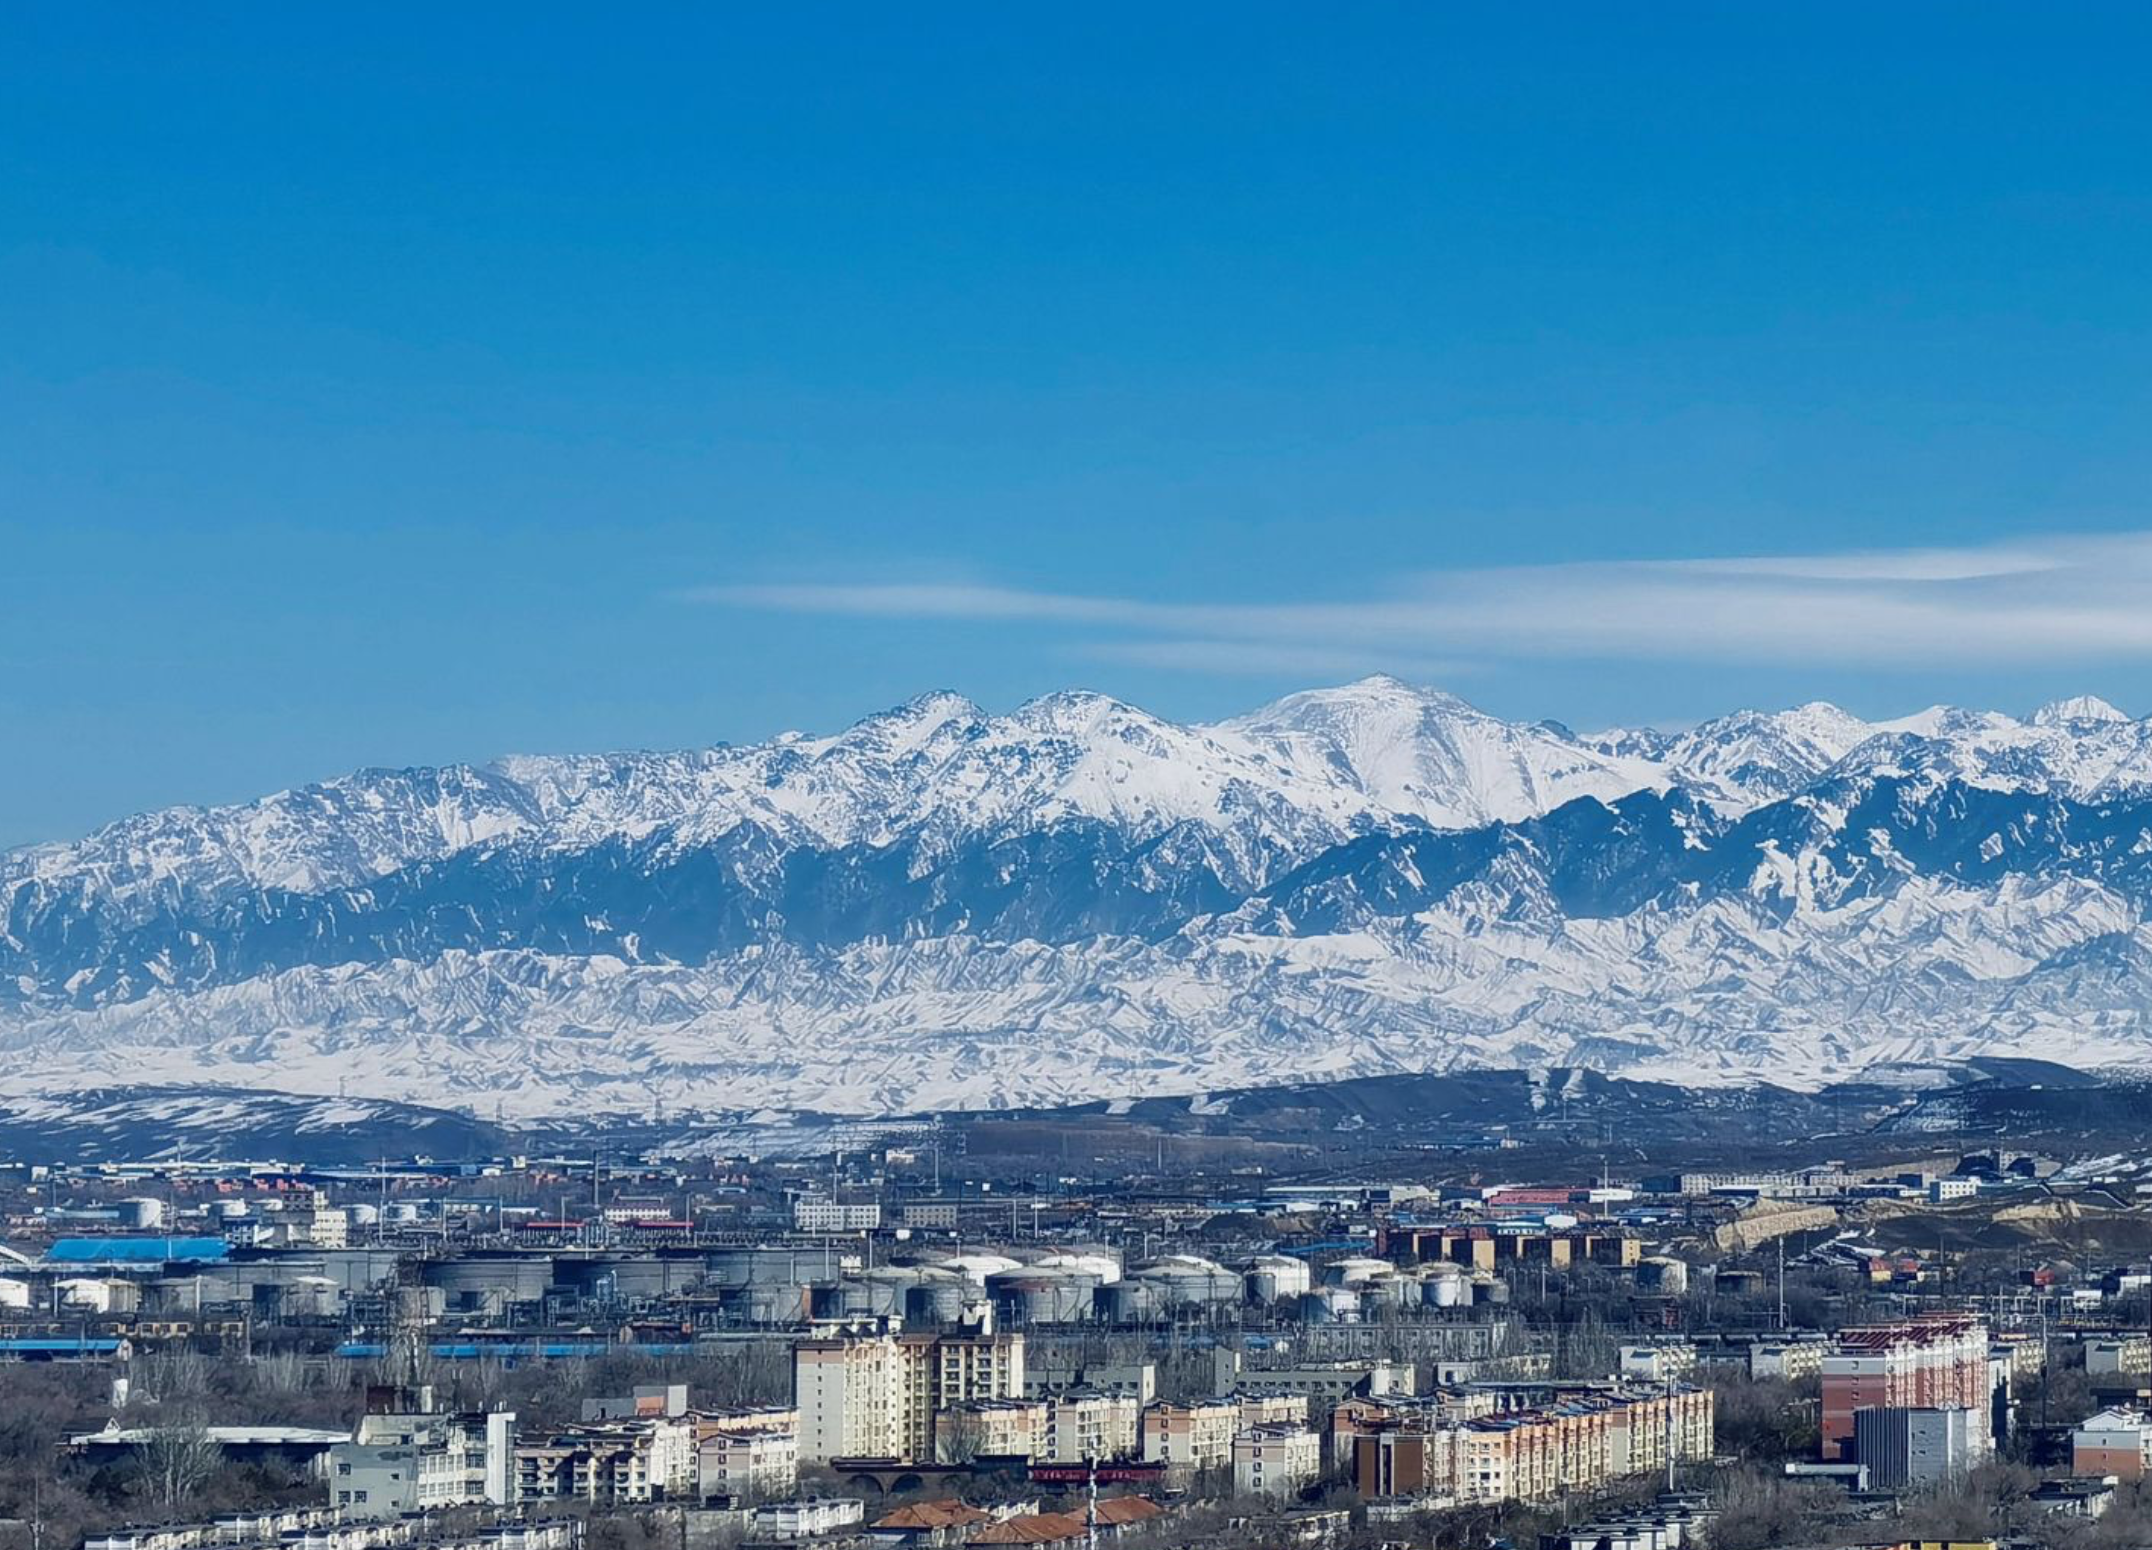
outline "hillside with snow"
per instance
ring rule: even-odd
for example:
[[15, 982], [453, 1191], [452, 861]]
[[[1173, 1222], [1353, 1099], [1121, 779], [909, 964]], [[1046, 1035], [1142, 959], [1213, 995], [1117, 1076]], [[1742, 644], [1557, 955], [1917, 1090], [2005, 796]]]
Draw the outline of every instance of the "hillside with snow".
[[463, 1105], [490, 1116], [794, 1107], [858, 1113], [1054, 1102], [1406, 1070], [1564, 1064], [1680, 1081], [1817, 1083], [1868, 1065], [2020, 1053], [2085, 1065], [2152, 1065], [2152, 727], [2094, 699], [2065, 700], [2026, 717], [1942, 708], [1872, 723], [1827, 705], [1732, 714], [1680, 732], [1509, 723], [1437, 692], [1377, 679], [1297, 695], [1216, 725], [1179, 725], [1095, 693], [1057, 693], [996, 716], [953, 694], [928, 694], [834, 735], [668, 753], [508, 758], [483, 767], [367, 771], [234, 807], [145, 813], [73, 842], [0, 854], [0, 1083], [21, 1094], [155, 1083]]

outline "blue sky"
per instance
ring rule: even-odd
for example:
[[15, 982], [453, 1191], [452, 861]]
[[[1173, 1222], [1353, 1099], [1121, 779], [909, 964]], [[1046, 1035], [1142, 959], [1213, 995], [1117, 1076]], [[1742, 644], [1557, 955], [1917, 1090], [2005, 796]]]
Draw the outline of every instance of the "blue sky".
[[0, 56], [0, 843], [61, 836], [142, 806], [232, 799], [360, 765], [760, 738], [785, 727], [829, 728], [927, 687], [953, 686], [996, 708], [1077, 682], [1192, 718], [1378, 668], [1438, 681], [1500, 713], [1596, 725], [1827, 697], [1872, 714], [1948, 699], [2017, 708], [2082, 690], [2149, 712], [2152, 441], [2152, 113], [2140, 77], [2152, 20], [2139, 6], [1235, 6], [415, 8], [68, 6], [10, 15]]

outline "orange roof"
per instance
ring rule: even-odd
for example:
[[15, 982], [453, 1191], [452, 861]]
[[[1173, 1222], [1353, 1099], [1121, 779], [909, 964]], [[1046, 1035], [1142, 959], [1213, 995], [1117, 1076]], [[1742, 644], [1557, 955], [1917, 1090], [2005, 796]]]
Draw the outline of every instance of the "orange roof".
[[1049, 1513], [1010, 1518], [981, 1530], [967, 1541], [973, 1545], [1038, 1545], [1083, 1538], [1089, 1532], [1083, 1515], [1072, 1513]]
[[989, 1513], [956, 1499], [943, 1499], [912, 1504], [891, 1512], [871, 1525], [874, 1529], [906, 1529], [929, 1530], [993, 1521]]
[[[1097, 1505], [1097, 1520], [1103, 1526], [1113, 1526], [1146, 1521], [1162, 1515], [1165, 1510], [1155, 1502], [1140, 1496], [1125, 1496], [1101, 1500]], [[1068, 1515], [1082, 1517], [1081, 1513]]]

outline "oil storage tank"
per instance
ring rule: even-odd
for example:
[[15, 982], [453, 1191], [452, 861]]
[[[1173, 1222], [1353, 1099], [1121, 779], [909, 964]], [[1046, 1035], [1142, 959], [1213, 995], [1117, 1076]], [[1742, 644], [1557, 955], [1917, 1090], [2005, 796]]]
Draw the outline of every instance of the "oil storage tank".
[[1244, 1280], [1248, 1299], [1260, 1303], [1273, 1303], [1306, 1293], [1312, 1285], [1312, 1274], [1306, 1262], [1293, 1256], [1271, 1254], [1257, 1256], [1250, 1263]]
[[1096, 1278], [1079, 1271], [1027, 1266], [993, 1273], [986, 1278], [986, 1289], [998, 1313], [1009, 1322], [1026, 1324], [1082, 1322], [1092, 1317], [1098, 1284]]
[[1191, 1255], [1170, 1255], [1136, 1268], [1131, 1277], [1155, 1282], [1172, 1307], [1240, 1302], [1242, 1294], [1242, 1279], [1239, 1274], [1209, 1259]]

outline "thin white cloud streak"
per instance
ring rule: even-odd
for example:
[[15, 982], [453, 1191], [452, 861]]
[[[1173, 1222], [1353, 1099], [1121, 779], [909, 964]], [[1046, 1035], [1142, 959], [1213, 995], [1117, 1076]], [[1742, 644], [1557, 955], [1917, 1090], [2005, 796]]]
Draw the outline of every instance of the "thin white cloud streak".
[[1453, 678], [1472, 670], [1469, 663], [1410, 657], [1368, 649], [1338, 649], [1317, 645], [1199, 638], [1083, 642], [1074, 651], [1085, 658], [1220, 676], [1359, 676], [1383, 670], [1426, 682]]
[[1564, 564], [1421, 574], [1394, 592], [1345, 602], [1176, 603], [971, 584], [791, 585], [699, 589], [689, 597], [729, 605], [864, 617], [1048, 624], [1088, 636], [1096, 652], [1163, 661], [1170, 645], [1191, 668], [1208, 657], [1216, 670], [1230, 670], [1232, 647], [1356, 662], [1393, 665], [1404, 659], [1601, 658], [1639, 660], [1729, 659], [1761, 663], [2091, 661], [2152, 657], [2152, 532], [2023, 540], [1993, 546], [1774, 557]]

